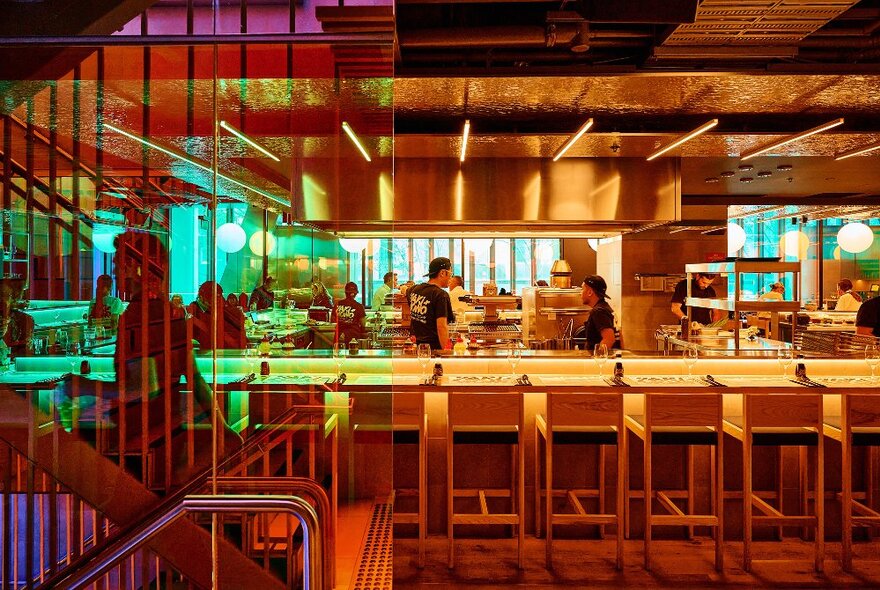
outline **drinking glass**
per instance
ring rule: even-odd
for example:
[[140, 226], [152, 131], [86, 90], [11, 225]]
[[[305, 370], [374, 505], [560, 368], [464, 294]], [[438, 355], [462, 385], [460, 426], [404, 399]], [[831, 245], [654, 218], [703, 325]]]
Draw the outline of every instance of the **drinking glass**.
[[880, 347], [877, 345], [867, 345], [865, 348], [865, 359], [871, 371], [871, 377], [872, 381], [876, 380], [875, 372], [877, 367], [880, 362]]
[[511, 370], [511, 375], [515, 376], [515, 372], [516, 368], [520, 361], [522, 353], [519, 347], [515, 343], [511, 343], [508, 348], [507, 355], [507, 360], [510, 366]]
[[69, 338], [68, 333], [62, 329], [57, 332], [56, 342], [58, 347], [62, 350], [66, 352], [68, 350]]
[[346, 350], [344, 346], [340, 346], [340, 344], [335, 344], [333, 348], [333, 358], [336, 368], [336, 376], [337, 382], [341, 375], [342, 366], [343, 366], [345, 358]]
[[692, 377], [693, 368], [696, 363], [698, 359], [698, 349], [694, 346], [689, 346], [684, 349], [683, 354], [683, 361], [686, 366], [688, 370], [688, 377]]
[[594, 360], [598, 367], [599, 377], [601, 378], [603, 375], [603, 368], [608, 359], [608, 350], [606, 345], [602, 343], [594, 345], [593, 356]]
[[248, 370], [248, 375], [253, 374], [258, 353], [257, 346], [249, 343], [244, 351], [245, 359], [247, 364]]
[[787, 377], [787, 368], [792, 364], [794, 356], [793, 350], [785, 348], [780, 348], [777, 353], [778, 361], [783, 370], [783, 377]]
[[426, 370], [431, 358], [431, 348], [430, 344], [423, 343], [417, 345], [417, 357], [421, 366], [421, 376], [423, 380], [426, 374]]
[[69, 364], [71, 374], [76, 374], [75, 367], [79, 353], [79, 342], [71, 342], [65, 350], [66, 359]]

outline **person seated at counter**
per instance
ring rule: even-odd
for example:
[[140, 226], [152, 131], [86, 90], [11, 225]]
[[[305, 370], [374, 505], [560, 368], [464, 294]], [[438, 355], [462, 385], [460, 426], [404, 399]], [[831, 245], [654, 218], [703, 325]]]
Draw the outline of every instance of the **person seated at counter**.
[[99, 325], [115, 329], [117, 325], [119, 316], [122, 312], [124, 307], [122, 301], [117, 297], [110, 295], [112, 287], [112, 278], [108, 275], [104, 274], [99, 276], [96, 282], [96, 296], [90, 302], [86, 318], [89, 326]]
[[[678, 320], [688, 314], [690, 322], [698, 322], [704, 325], [710, 325], [725, 318], [726, 314], [723, 310], [714, 310], [706, 308], [689, 308], [684, 304], [687, 296], [687, 280], [683, 279], [676, 286], [671, 301], [671, 310]], [[717, 297], [715, 290], [711, 286], [717, 275], [709, 273], [699, 273], [691, 280], [691, 297], [696, 298], [706, 298], [711, 299]]]
[[868, 335], [880, 337], [880, 297], [874, 297], [861, 304], [856, 315], [856, 333], [862, 335]]
[[250, 311], [258, 311], [273, 308], [275, 296], [272, 288], [275, 282], [275, 278], [268, 274], [261, 285], [254, 289], [250, 296], [249, 305]]
[[615, 343], [614, 316], [614, 311], [607, 302], [607, 284], [601, 276], [595, 275], [587, 275], [583, 281], [582, 286], [582, 302], [592, 308], [589, 317], [584, 323], [586, 346], [588, 351], [593, 351], [598, 344], [604, 344], [609, 352]]
[[392, 292], [397, 286], [398, 274], [390, 271], [383, 276], [383, 284], [374, 292], [371, 304], [372, 310], [378, 310], [381, 306], [385, 305], [386, 296]]
[[535, 284], [536, 287], [549, 287], [549, 285], [547, 281], [542, 279], [541, 280], [537, 280]]
[[337, 302], [332, 311], [331, 322], [337, 323], [336, 334], [336, 343], [344, 346], [353, 339], [364, 339], [366, 311], [363, 305], [356, 300], [359, 290], [355, 282], [347, 282], [344, 288], [345, 298]]
[[759, 301], [782, 301], [784, 297], [785, 286], [781, 283], [777, 282], [770, 285], [770, 289], [768, 292], [761, 295], [758, 298]]
[[469, 305], [465, 302], [460, 300], [460, 297], [471, 295], [472, 294], [463, 287], [463, 277], [456, 275], [451, 278], [449, 284], [449, 294], [453, 311], [456, 314], [463, 313], [469, 309]]
[[312, 290], [312, 298], [311, 307], [333, 308], [333, 301], [332, 297], [320, 280], [313, 280], [311, 288]]
[[170, 297], [171, 311], [171, 315], [172, 319], [189, 319], [190, 316], [185, 306], [183, 297], [179, 294], [175, 294]]
[[856, 293], [852, 293], [853, 285], [850, 279], [844, 278], [837, 283], [837, 291], [838, 299], [834, 311], [852, 312], [859, 310], [862, 303], [861, 297]]
[[26, 287], [23, 279], [4, 278], [0, 280], [0, 334], [2, 334], [2, 342], [0, 342], [0, 356], [4, 361], [10, 353], [14, 356], [21, 356], [26, 354], [34, 329], [34, 321], [32, 317], [21, 310], [24, 291]]
[[200, 286], [196, 300], [189, 305], [188, 309], [193, 321], [193, 339], [197, 341], [201, 350], [214, 350], [214, 334], [212, 329], [213, 311], [214, 304], [218, 304], [216, 332], [217, 341], [221, 343], [217, 348], [232, 349], [242, 349], [246, 347], [246, 340], [244, 324], [244, 316], [236, 309], [229, 306], [223, 296], [222, 288], [213, 281], [207, 281]]
[[411, 287], [406, 290], [406, 296], [410, 307], [411, 321], [411, 330], [416, 339], [416, 344], [429, 344], [433, 350], [446, 350], [450, 349], [448, 324], [454, 320], [454, 316], [449, 295], [444, 289], [448, 287], [452, 272], [452, 264], [449, 258], [439, 257], [432, 260], [429, 265], [428, 281]]

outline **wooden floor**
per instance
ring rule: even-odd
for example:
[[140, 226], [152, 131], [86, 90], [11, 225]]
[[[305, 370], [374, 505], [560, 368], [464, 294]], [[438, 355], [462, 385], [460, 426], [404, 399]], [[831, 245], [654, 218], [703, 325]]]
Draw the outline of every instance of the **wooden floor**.
[[786, 538], [784, 542], [759, 542], [755, 544], [754, 555], [792, 559], [784, 562], [755, 561], [751, 575], [741, 569], [742, 543], [732, 542], [725, 549], [725, 573], [720, 575], [713, 569], [714, 543], [708, 538], [689, 541], [670, 540], [654, 543], [654, 571], [646, 572], [642, 567], [642, 541], [627, 541], [625, 548], [626, 565], [622, 572], [615, 572], [613, 558], [614, 545], [610, 541], [554, 540], [554, 570], [544, 569], [544, 540], [527, 537], [525, 570], [516, 570], [516, 545], [514, 539], [456, 539], [456, 568], [450, 571], [446, 566], [446, 540], [442, 536], [428, 539], [426, 567], [422, 571], [416, 568], [417, 546], [415, 540], [394, 538], [394, 589], [461, 589], [477, 587], [481, 589], [519, 587], [544, 589], [557, 588], [628, 588], [637, 587], [690, 589], [695, 588], [880, 588], [880, 540], [856, 545], [857, 560], [852, 574], [843, 573], [839, 565], [839, 543], [828, 543], [825, 575], [813, 573], [810, 545], [799, 540]]

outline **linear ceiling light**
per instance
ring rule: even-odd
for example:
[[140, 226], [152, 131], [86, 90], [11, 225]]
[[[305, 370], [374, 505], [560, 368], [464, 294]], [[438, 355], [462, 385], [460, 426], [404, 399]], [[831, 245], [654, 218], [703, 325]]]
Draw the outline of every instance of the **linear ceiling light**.
[[743, 153], [740, 158], [743, 161], [747, 160], [754, 157], [774, 150], [778, 148], [805, 138], [825, 131], [843, 124], [845, 119], [839, 118], [832, 121], [770, 144], [766, 146], [762, 147]]
[[371, 158], [364, 147], [351, 127], [345, 120], [342, 124], [343, 129], [351, 140], [361, 153], [367, 162], [371, 162]]
[[718, 123], [718, 119], [713, 119], [703, 125], [657, 150], [647, 157], [647, 161], [650, 161], [670, 151], [688, 141], [715, 127]]
[[468, 141], [470, 132], [470, 124], [469, 120], [465, 120], [463, 129], [461, 150], [460, 155], [460, 162], [464, 163], [466, 156], [467, 145]]
[[880, 149], [880, 142], [878, 142], [873, 144], [846, 152], [840, 154], [835, 157], [835, 160], [841, 160], [860, 155], [876, 150]]
[[578, 130], [556, 153], [553, 158], [553, 162], [558, 161], [576, 142], [587, 131], [593, 126], [593, 119], [589, 118]]
[[219, 125], [233, 135], [246, 143], [268, 157], [277, 162], [280, 162], [280, 159], [257, 142], [226, 122], [227, 121], [221, 121]]
[[[174, 151], [116, 127], [108, 123], [104, 123], [103, 126], [108, 129], [129, 138], [178, 160], [182, 161], [207, 172], [213, 174], [214, 170], [210, 167], [195, 160], [182, 155]], [[288, 207], [290, 203], [273, 194], [266, 192], [246, 183], [242, 182], [222, 173], [218, 172], [217, 177], [245, 189], [265, 197], [283, 206]]]

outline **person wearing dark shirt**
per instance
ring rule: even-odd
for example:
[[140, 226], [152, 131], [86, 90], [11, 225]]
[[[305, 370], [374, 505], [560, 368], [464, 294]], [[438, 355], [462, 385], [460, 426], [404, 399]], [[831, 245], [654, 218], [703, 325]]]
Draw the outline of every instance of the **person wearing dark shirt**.
[[876, 337], [880, 337], [880, 297], [875, 297], [862, 303], [857, 313], [856, 320], [856, 330], [857, 334], [866, 335], [872, 335]]
[[25, 287], [24, 280], [4, 278], [0, 280], [0, 323], [0, 334], [3, 340], [3, 346], [14, 356], [20, 356], [26, 354], [29, 342], [33, 334], [35, 324], [32, 317], [20, 309], [23, 294]]
[[337, 323], [336, 336], [336, 342], [344, 346], [353, 339], [360, 339], [364, 337], [364, 324], [366, 315], [364, 306], [356, 300], [359, 291], [355, 282], [349, 282], [344, 286], [345, 298], [337, 302], [333, 309], [331, 316], [331, 322]]
[[591, 351], [600, 343], [605, 345], [609, 351], [615, 342], [614, 319], [614, 311], [606, 300], [607, 283], [600, 275], [587, 275], [582, 284], [582, 302], [592, 308], [589, 316], [584, 325], [587, 350]]
[[213, 319], [213, 308], [217, 304], [218, 314], [216, 321], [216, 338], [220, 345], [216, 348], [231, 349], [243, 349], [247, 346], [244, 325], [244, 317], [237, 307], [233, 307], [224, 299], [222, 288], [212, 281], [207, 281], [200, 286], [197, 299], [189, 305], [188, 310], [193, 322], [193, 338], [198, 342], [201, 350], [214, 350], [214, 332], [211, 328]]
[[417, 344], [428, 343], [432, 349], [447, 349], [449, 340], [448, 324], [454, 320], [454, 316], [449, 295], [444, 289], [448, 286], [452, 272], [452, 265], [450, 259], [443, 257], [439, 257], [432, 260], [429, 265], [428, 282], [416, 285], [406, 290], [406, 295], [410, 308], [412, 333], [416, 338]]
[[311, 306], [316, 307], [333, 308], [333, 299], [321, 281], [315, 280], [312, 284], [312, 299]]
[[[690, 309], [684, 304], [687, 297], [687, 282], [685, 278], [677, 284], [671, 300], [671, 312], [680, 320], [683, 316], [688, 315], [691, 322], [698, 322], [704, 325], [708, 325], [723, 318], [725, 313], [721, 310], [716, 310], [695, 307]], [[711, 286], [716, 276], [715, 274], [700, 273], [691, 281], [691, 298], [717, 298], [716, 292]]]
[[255, 311], [273, 308], [275, 296], [272, 288], [276, 279], [270, 275], [264, 279], [263, 284], [254, 289], [250, 297], [249, 304], [250, 310]]

